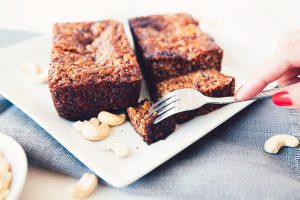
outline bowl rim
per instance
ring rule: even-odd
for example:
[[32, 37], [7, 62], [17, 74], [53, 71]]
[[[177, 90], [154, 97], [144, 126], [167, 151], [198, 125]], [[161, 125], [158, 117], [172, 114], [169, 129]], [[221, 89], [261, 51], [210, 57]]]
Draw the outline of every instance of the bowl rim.
[[[3, 141], [7, 144], [4, 146], [9, 146], [9, 149], [14, 149], [14, 151], [18, 152], [17, 155], [19, 155], [15, 158], [18, 159], [21, 164], [22, 167], [18, 166], [18, 174], [20, 175], [18, 178], [18, 182], [13, 182], [14, 180], [14, 172], [12, 171], [13, 176], [12, 183], [14, 187], [11, 187], [9, 193], [7, 197], [7, 200], [14, 200], [19, 199], [20, 196], [22, 191], [25, 184], [26, 179], [28, 170], [28, 164], [26, 155], [24, 150], [22, 147], [16, 140], [9, 136], [1, 132], [0, 133], [0, 141]], [[4, 148], [1, 148], [1, 142], [0, 144], [0, 151], [8, 161], [12, 168], [15, 167], [11, 164], [13, 163], [11, 158], [7, 157], [5, 152], [2, 152]]]

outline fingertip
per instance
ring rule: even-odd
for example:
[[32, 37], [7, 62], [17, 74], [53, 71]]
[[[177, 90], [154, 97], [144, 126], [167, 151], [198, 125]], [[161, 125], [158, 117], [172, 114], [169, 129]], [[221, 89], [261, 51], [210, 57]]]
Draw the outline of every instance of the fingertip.
[[241, 101], [246, 100], [245, 95], [243, 93], [239, 92], [237, 92], [234, 96], [236, 100], [237, 100]]
[[242, 87], [241, 85], [235, 93], [235, 96], [238, 92], [239, 94], [239, 92], [243, 87], [245, 85], [242, 85]]
[[236, 99], [240, 100], [241, 96], [240, 95], [240, 91], [243, 87], [245, 85], [243, 85], [239, 87], [235, 93], [234, 96]]
[[249, 97], [248, 84], [244, 85], [242, 85], [236, 92], [234, 96], [235, 96], [236, 99], [241, 101], [246, 100], [252, 96]]

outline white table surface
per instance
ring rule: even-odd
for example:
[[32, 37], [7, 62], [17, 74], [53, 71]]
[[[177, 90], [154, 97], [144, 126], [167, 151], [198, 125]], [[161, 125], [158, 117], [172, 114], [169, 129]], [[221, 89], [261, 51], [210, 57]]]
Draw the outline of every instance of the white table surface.
[[[188, 11], [192, 8], [206, 6], [219, 5], [218, 1], [205, 1], [167, 0], [163, 1], [135, 0], [128, 1], [122, 0], [119, 1], [115, 0], [104, 1], [94, 0], [84, 1], [68, 0], [64, 1], [60, 0], [51, 0], [47, 1], [33, 0], [0, 0], [0, 28], [31, 31], [48, 34], [51, 33], [51, 27], [54, 22], [59, 21], [70, 21], [93, 20], [105, 17], [112, 18], [118, 13], [122, 12], [130, 16], [137, 16], [145, 6], [149, 12], [156, 12], [158, 6], [166, 12]], [[277, 32], [270, 34], [272, 47], [276, 47], [276, 41], [280, 34], [299, 28], [300, 28], [300, 14], [299, 9], [300, 5], [300, 1], [296, 0], [245, 0], [245, 2], [240, 0], [235, 1], [229, 0], [228, 7], [236, 6], [238, 13], [238, 8], [251, 5], [250, 13], [252, 11], [254, 20], [257, 15], [261, 16], [266, 20], [271, 22], [272, 26], [276, 28]], [[27, 181], [21, 199], [28, 200], [68, 199], [66, 192], [66, 188], [78, 180], [71, 177], [33, 166], [29, 166], [29, 171]], [[154, 199], [150, 197], [136, 195], [106, 186], [100, 184], [96, 192], [90, 199], [128, 199], [132, 200], [137, 199]], [[213, 13], [208, 15], [211, 21], [217, 13]], [[264, 35], [258, 30], [254, 31], [259, 35]], [[225, 14], [227, 7], [223, 7]]]

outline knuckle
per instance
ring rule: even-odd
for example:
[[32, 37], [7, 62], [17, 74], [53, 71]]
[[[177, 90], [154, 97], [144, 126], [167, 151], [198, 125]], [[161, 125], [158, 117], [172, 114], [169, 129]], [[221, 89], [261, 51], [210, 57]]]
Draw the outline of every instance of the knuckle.
[[118, 115], [110, 113], [106, 111], [101, 111], [103, 112], [100, 112], [98, 116], [98, 120], [102, 123], [108, 124], [110, 126], [115, 126], [120, 125], [124, 123], [126, 119], [126, 115], [124, 114], [122, 114]]
[[281, 148], [285, 146], [290, 147], [296, 147], [299, 145], [299, 141], [295, 136], [284, 134], [279, 134], [281, 135], [277, 135], [273, 136], [266, 141], [264, 145], [264, 149], [267, 153], [274, 154], [278, 153]]
[[85, 173], [76, 184], [72, 185], [68, 188], [68, 191], [69, 195], [75, 198], [84, 198], [92, 194], [96, 188], [98, 184], [98, 180], [96, 176], [93, 174]]

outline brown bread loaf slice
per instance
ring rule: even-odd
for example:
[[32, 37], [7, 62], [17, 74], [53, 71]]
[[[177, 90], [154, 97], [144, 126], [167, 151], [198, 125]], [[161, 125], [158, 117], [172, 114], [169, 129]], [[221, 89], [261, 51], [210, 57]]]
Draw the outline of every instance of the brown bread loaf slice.
[[[193, 88], [199, 91], [203, 94], [207, 96], [214, 97], [218, 97], [233, 96], [235, 87], [235, 80], [233, 77], [225, 75], [214, 69], [209, 69], [205, 70], [202, 70], [178, 77], [173, 78], [161, 82], [156, 85], [153, 93], [152, 94], [152, 99], [156, 100], [162, 97], [168, 93], [175, 90], [185, 88]], [[177, 123], [182, 123], [191, 119], [198, 115], [206, 114], [220, 107], [220, 105], [208, 104], [196, 110], [179, 113], [175, 115], [175, 119]]]
[[150, 107], [151, 107], [152, 103], [148, 100], [143, 100], [135, 107], [129, 107], [127, 110], [128, 115], [131, 123], [136, 132], [141, 136], [146, 143], [150, 144], [155, 142], [161, 140], [165, 139], [168, 136], [175, 130], [176, 126], [173, 117], [170, 117], [162, 121], [157, 124], [154, 124], [155, 117], [155, 113], [153, 116], [149, 116], [148, 113]]
[[134, 18], [129, 21], [130, 28], [133, 36], [139, 63], [141, 64], [141, 68], [150, 90], [153, 85], [161, 81], [174, 77], [186, 74], [201, 69], [213, 68], [220, 71], [223, 51], [213, 40], [210, 36], [200, 30], [198, 23], [191, 15], [181, 13], [177, 14], [161, 15], [156, 15]]
[[113, 110], [122, 108], [126, 108], [137, 104], [140, 92], [142, 79], [140, 69], [137, 63], [135, 55], [130, 47], [121, 23], [111, 20], [96, 22], [68, 23], [59, 23], [54, 25], [53, 32], [53, 42], [50, 67], [48, 78], [48, 83], [49, 87], [55, 107], [59, 115], [69, 120], [84, 120], [96, 116], [101, 110]]

